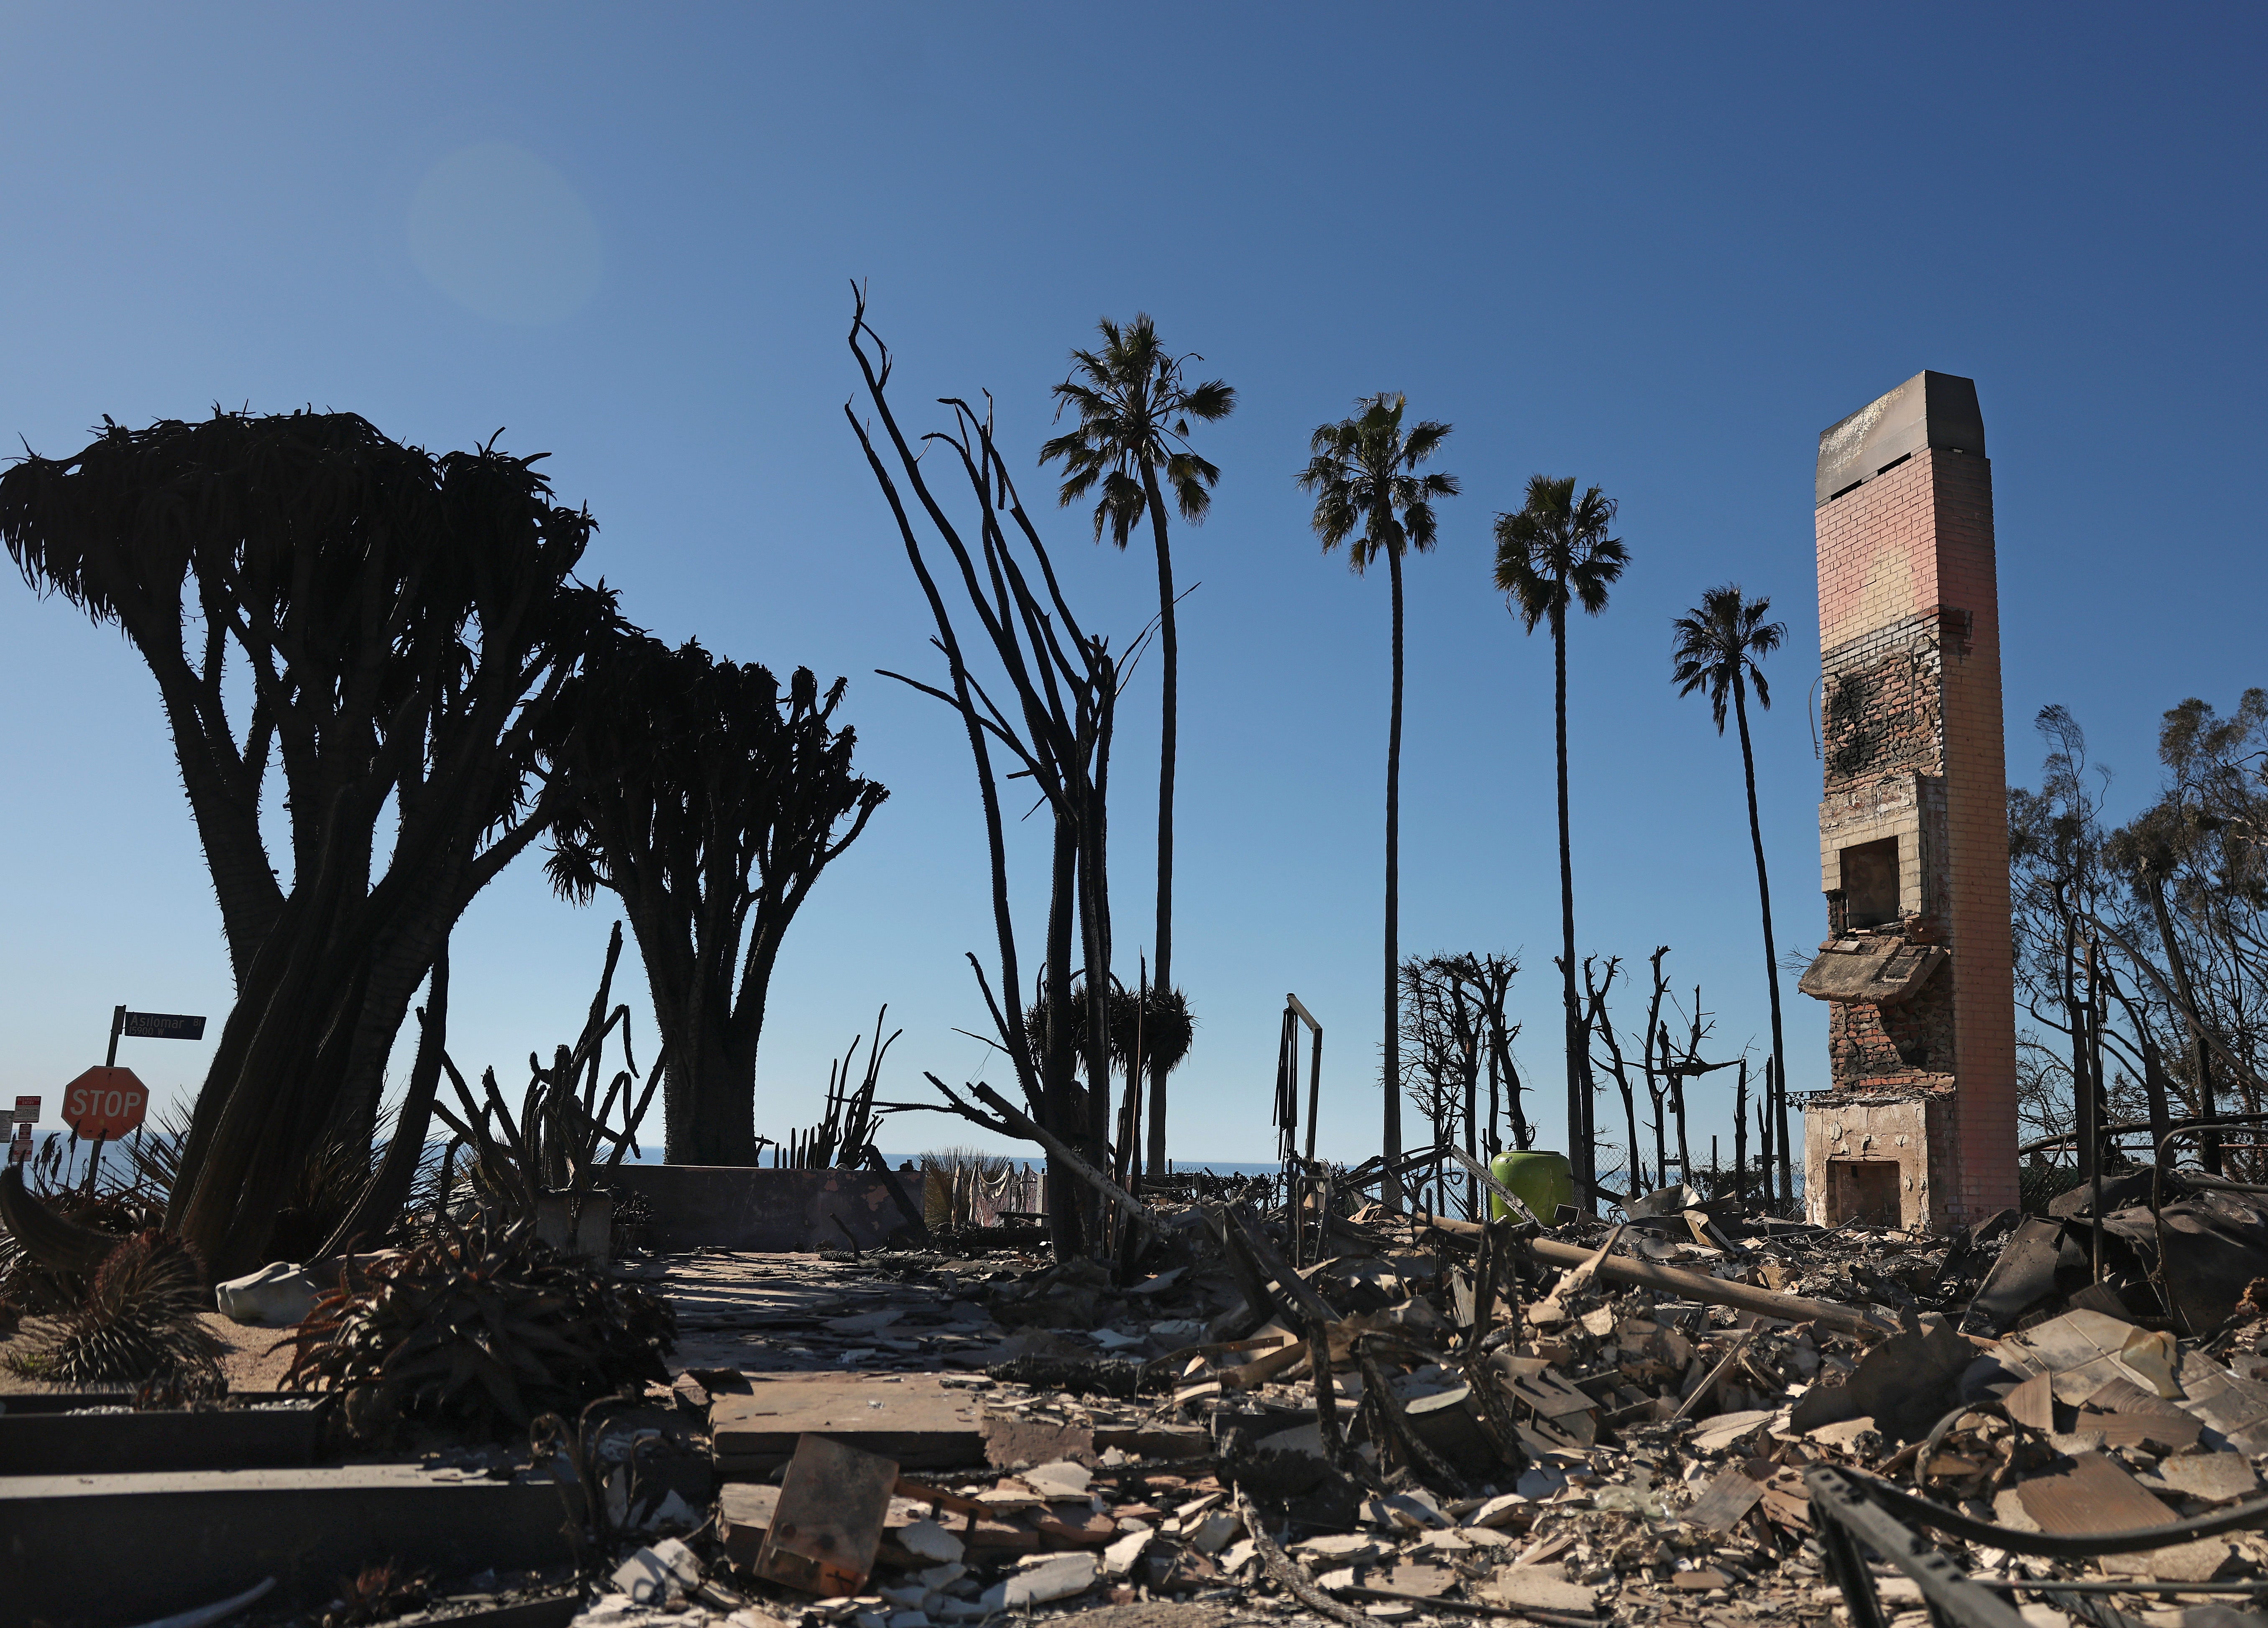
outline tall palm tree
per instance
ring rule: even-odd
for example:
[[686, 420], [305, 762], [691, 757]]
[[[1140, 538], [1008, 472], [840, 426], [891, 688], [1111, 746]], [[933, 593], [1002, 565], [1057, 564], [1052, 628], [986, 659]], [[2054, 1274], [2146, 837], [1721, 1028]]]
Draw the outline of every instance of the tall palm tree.
[[[1182, 517], [1192, 525], [1204, 521], [1219, 471], [1188, 444], [1190, 418], [1215, 423], [1233, 412], [1236, 392], [1221, 379], [1188, 385], [1182, 368], [1199, 356], [1174, 357], [1160, 344], [1152, 317], [1139, 313], [1129, 325], [1100, 320], [1101, 350], [1071, 351], [1072, 373], [1055, 387], [1058, 420], [1067, 408], [1077, 415], [1077, 427], [1044, 443], [1040, 461], [1063, 460], [1066, 474], [1058, 497], [1066, 507], [1101, 487], [1094, 512], [1094, 538], [1100, 543], [1107, 527], [1118, 549], [1127, 549], [1135, 526], [1147, 513], [1157, 559], [1162, 677], [1155, 929], [1155, 985], [1171, 991], [1174, 821], [1178, 705], [1175, 598], [1163, 485], [1171, 487]], [[1165, 1168], [1167, 1063], [1161, 1053], [1150, 1060], [1147, 1168]]]
[[1359, 574], [1381, 553], [1388, 563], [1392, 603], [1392, 681], [1386, 795], [1384, 947], [1384, 1158], [1388, 1170], [1381, 1195], [1392, 1208], [1402, 1203], [1402, 1187], [1394, 1168], [1401, 1154], [1398, 971], [1398, 864], [1399, 781], [1403, 691], [1403, 600], [1402, 559], [1405, 548], [1430, 552], [1437, 538], [1433, 501], [1458, 494], [1461, 486], [1454, 475], [1418, 472], [1452, 431], [1448, 424], [1425, 420], [1403, 431], [1404, 395], [1382, 392], [1358, 401], [1358, 416], [1317, 427], [1311, 438], [1311, 461], [1297, 478], [1300, 489], [1317, 494], [1311, 525], [1327, 553], [1350, 538], [1349, 564]]
[[1674, 622], [1673, 679], [1682, 696], [1705, 690], [1720, 737], [1724, 731], [1728, 693], [1738, 726], [1760, 902], [1771, 1027], [1772, 1062], [1768, 1093], [1778, 1151], [1782, 1204], [1792, 1201], [1792, 1161], [1787, 1138], [1781, 1005], [1764, 851], [1762, 843], [1751, 742], [1745, 707], [1745, 690], [1752, 682], [1761, 707], [1770, 710], [1769, 688], [1759, 659], [1779, 648], [1786, 634], [1784, 624], [1768, 622], [1769, 599], [1745, 600], [1738, 585], [1728, 584], [1705, 590], [1698, 607]]
[[1557, 799], [1563, 942], [1561, 956], [1571, 1155], [1580, 1204], [1594, 1204], [1596, 1166], [1584, 1019], [1577, 991], [1568, 779], [1565, 641], [1567, 612], [1572, 603], [1594, 617], [1602, 613], [1629, 559], [1623, 541], [1608, 534], [1618, 505], [1594, 485], [1576, 497], [1574, 476], [1557, 479], [1539, 474], [1530, 478], [1523, 510], [1498, 516], [1494, 529], [1497, 544], [1494, 581], [1530, 633], [1548, 620], [1554, 645]]

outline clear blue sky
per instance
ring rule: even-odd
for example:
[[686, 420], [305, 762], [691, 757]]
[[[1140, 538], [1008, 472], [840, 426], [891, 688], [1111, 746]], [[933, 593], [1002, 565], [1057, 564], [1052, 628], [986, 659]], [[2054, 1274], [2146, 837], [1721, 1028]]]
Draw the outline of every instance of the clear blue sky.
[[[861, 762], [894, 792], [866, 837], [820, 885], [785, 949], [760, 1065], [760, 1129], [812, 1119], [829, 1056], [891, 1003], [893, 1094], [981, 1066], [964, 948], [989, 949], [981, 839], [964, 740], [939, 706], [873, 675], [925, 660], [926, 615], [846, 426], [848, 279], [867, 278], [909, 420], [932, 395], [992, 390], [1006, 444], [1035, 453], [1065, 355], [1101, 316], [1143, 310], [1241, 391], [1240, 412], [1203, 443], [1224, 472], [1211, 522], [1177, 541], [1185, 604], [1178, 967], [1203, 1026], [1175, 1094], [1177, 1158], [1266, 1159], [1277, 1011], [1295, 989], [1329, 1028], [1322, 1147], [1350, 1160], [1374, 1151], [1387, 586], [1319, 554], [1293, 481], [1311, 428], [1380, 387], [1456, 426], [1440, 464], [1463, 477], [1435, 556], [1411, 564], [1403, 943], [1524, 951], [1521, 1055], [1557, 1137], [1550, 650], [1521, 634], [1488, 585], [1489, 523], [1537, 470], [1575, 475], [1617, 497], [1634, 563], [1605, 617], [1572, 634], [1580, 944], [1636, 961], [1663, 942], [1733, 1051], [1768, 1034], [1737, 749], [1667, 684], [1668, 621], [1718, 581], [1769, 594], [1792, 632], [1757, 744], [1782, 946], [1816, 941], [1811, 468], [1818, 430], [1924, 367], [1977, 379], [1995, 467], [2011, 770], [2035, 772], [2034, 712], [2066, 703], [2121, 776], [2114, 811], [2145, 793], [2157, 713], [2191, 693], [2228, 707], [2261, 668], [2264, 23], [2257, 7], [304, 7], [9, 6], [0, 16], [0, 431], [51, 455], [78, 448], [98, 422], [315, 403], [439, 450], [504, 431], [603, 527], [589, 560], [644, 625], [737, 658], [849, 675]], [[2, 1090], [46, 1094], [99, 1057], [111, 1005], [221, 1014], [231, 997], [218, 924], [147, 674], [118, 637], [0, 581]], [[589, 991], [611, 916], [554, 902], [530, 860], [481, 896], [458, 932], [452, 1035], [460, 1063], [499, 1066], [566, 1035]], [[1117, 909], [1126, 972], [1146, 933], [1155, 674], [1129, 702], [1115, 777]], [[1070, 515], [1052, 534], [1090, 622], [1125, 636], [1152, 612], [1152, 566], [1094, 547]], [[163, 1092], [195, 1086], [206, 1049], [143, 1041], [121, 1055]], [[1787, 980], [1793, 1085], [1824, 1084], [1823, 1021]], [[939, 1120], [887, 1137], [898, 1148], [967, 1138]]]

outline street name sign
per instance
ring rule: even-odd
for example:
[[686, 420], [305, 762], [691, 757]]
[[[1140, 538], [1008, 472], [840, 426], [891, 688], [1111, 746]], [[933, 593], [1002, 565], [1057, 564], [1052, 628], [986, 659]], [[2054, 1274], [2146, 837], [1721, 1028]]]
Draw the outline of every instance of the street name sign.
[[127, 1037], [171, 1039], [195, 1042], [202, 1040], [206, 1022], [204, 1016], [129, 1012], [125, 1013], [122, 1034]]

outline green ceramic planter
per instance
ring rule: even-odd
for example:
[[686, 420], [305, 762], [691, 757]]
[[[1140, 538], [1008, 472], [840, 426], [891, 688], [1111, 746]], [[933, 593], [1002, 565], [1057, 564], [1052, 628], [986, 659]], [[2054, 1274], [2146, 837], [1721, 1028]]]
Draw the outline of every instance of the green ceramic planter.
[[[1553, 1224], [1559, 1206], [1574, 1204], [1574, 1187], [1571, 1165], [1564, 1153], [1531, 1150], [1500, 1153], [1491, 1162], [1490, 1170], [1496, 1181], [1519, 1197], [1547, 1227]], [[1491, 1216], [1500, 1219], [1509, 1212], [1501, 1197], [1491, 1194]]]

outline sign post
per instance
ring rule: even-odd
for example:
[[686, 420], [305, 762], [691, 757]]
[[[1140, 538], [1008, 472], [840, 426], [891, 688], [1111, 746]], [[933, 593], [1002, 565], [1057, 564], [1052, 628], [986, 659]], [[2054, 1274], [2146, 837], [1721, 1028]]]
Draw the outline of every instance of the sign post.
[[41, 1097], [35, 1095], [18, 1095], [12, 1115], [13, 1129], [9, 1145], [9, 1161], [12, 1164], [23, 1164], [32, 1160], [33, 1145], [33, 1128], [40, 1116]]
[[[63, 1116], [76, 1135], [92, 1141], [85, 1190], [92, 1194], [104, 1142], [140, 1128], [146, 1113], [149, 1093], [132, 1072], [115, 1065], [121, 1036], [201, 1041], [207, 1020], [202, 1015], [134, 1013], [122, 1003], [114, 1009], [105, 1065], [80, 1075], [65, 1088]], [[37, 1098], [31, 1100], [36, 1118]]]

